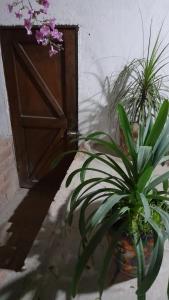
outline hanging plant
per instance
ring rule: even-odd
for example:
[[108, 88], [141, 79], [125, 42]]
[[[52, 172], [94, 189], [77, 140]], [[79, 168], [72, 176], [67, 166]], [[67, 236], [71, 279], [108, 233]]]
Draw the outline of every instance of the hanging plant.
[[56, 54], [61, 51], [62, 47], [63, 39], [63, 34], [56, 27], [56, 18], [48, 18], [47, 13], [48, 15], [48, 10], [50, 6], [49, 0], [32, 0], [34, 1], [26, 0], [15, 0], [8, 3], [8, 9], [10, 13], [14, 13], [16, 18], [23, 20], [23, 24], [26, 30], [28, 35], [32, 35], [32, 29], [34, 25], [40, 25], [39, 29], [35, 30], [35, 37], [38, 44], [45, 46], [50, 45], [49, 51], [49, 55], [52, 56]]

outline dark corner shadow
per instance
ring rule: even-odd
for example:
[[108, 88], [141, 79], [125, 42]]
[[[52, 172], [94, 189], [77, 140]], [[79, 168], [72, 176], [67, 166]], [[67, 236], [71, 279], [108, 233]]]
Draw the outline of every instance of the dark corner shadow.
[[6, 269], [20, 271], [23, 265], [24, 265], [24, 261], [29, 251], [47, 213], [51, 203], [54, 199], [55, 194], [59, 188], [62, 181], [70, 164], [73, 159], [73, 156], [68, 159], [63, 159], [58, 167], [50, 172], [50, 174], [38, 183], [30, 190], [17, 208], [12, 216], [8, 221], [11, 225], [8, 231], [10, 237], [4, 246], [0, 247], [0, 269]]

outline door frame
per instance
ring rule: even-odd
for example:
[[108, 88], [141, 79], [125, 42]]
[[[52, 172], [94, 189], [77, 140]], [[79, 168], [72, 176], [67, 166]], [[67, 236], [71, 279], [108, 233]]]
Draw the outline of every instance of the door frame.
[[[75, 90], [75, 101], [76, 103], [75, 122], [74, 124], [76, 132], [78, 132], [78, 36], [79, 26], [77, 25], [58, 25], [57, 28], [61, 30], [62, 29], [74, 29], [75, 33], [75, 71], [76, 69], [75, 76], [76, 87]], [[18, 171], [19, 166], [16, 153], [17, 152], [17, 148], [14, 133], [14, 125], [15, 121], [12, 121], [12, 112], [11, 105], [9, 100], [11, 96], [9, 92], [8, 91], [6, 79], [8, 76], [6, 70], [4, 66], [4, 60], [5, 60], [4, 56], [5, 56], [1, 50], [1, 54], [3, 63], [3, 68], [5, 80], [7, 95], [7, 99], [9, 110], [8, 108], [9, 113], [9, 117], [11, 125], [12, 133], [14, 148], [15, 158], [16, 162], [17, 170]], [[25, 35], [26, 35], [26, 31], [24, 27], [25, 26], [19, 25], [14, 26], [8, 25], [0, 25], [0, 42], [1, 40], [1, 34], [6, 30], [14, 30], [21, 29], [25, 31]], [[20, 187], [25, 187], [25, 184], [20, 180], [19, 179]], [[38, 26], [33, 26], [33, 29], [37, 29], [40, 27]], [[30, 188], [29, 183], [27, 187], [28, 188]], [[1, 46], [2, 44], [2, 43], [0, 44]], [[1, 48], [2, 49], [2, 45]]]

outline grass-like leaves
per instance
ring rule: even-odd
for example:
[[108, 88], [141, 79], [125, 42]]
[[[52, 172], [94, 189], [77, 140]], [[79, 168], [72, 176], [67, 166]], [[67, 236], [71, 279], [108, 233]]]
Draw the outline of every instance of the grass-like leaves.
[[[128, 115], [131, 122], [138, 122], [142, 121], [146, 122], [147, 118], [150, 112], [155, 118], [157, 116], [160, 106], [168, 94], [169, 90], [165, 84], [166, 76], [164, 76], [162, 72], [164, 67], [169, 63], [166, 55], [169, 44], [163, 45], [163, 40], [162, 42], [161, 37], [162, 25], [159, 31], [155, 40], [154, 44], [152, 44], [152, 23], [150, 27], [149, 39], [146, 57], [144, 57], [141, 59], [136, 59], [130, 64], [126, 70], [130, 70], [128, 81], [125, 88], [126, 92], [121, 99], [126, 109]], [[126, 88], [128, 84], [129, 88]]]
[[[79, 256], [72, 285], [72, 295], [75, 296], [80, 278], [88, 260], [107, 233], [110, 228], [116, 227], [116, 231], [113, 236], [113, 243], [110, 244], [104, 256], [98, 279], [100, 295], [102, 294], [104, 287], [106, 275], [111, 259], [111, 252], [116, 242], [120, 239], [123, 232], [129, 232], [136, 252], [138, 265], [138, 288], [137, 292], [138, 300], [145, 300], [147, 290], [151, 287], [159, 272], [162, 261], [164, 249], [164, 240], [169, 237], [169, 215], [168, 211], [169, 196], [168, 187], [169, 171], [154, 178], [153, 172], [157, 165], [168, 158], [167, 154], [169, 150], [169, 143], [167, 142], [169, 138], [169, 122], [167, 118], [169, 106], [168, 101], [164, 101], [154, 122], [149, 116], [146, 123], [141, 123], [138, 136], [137, 141], [133, 141], [130, 125], [124, 108], [119, 104], [118, 111], [120, 123], [126, 143], [128, 154], [124, 153], [122, 149], [107, 135], [102, 132], [96, 132], [81, 138], [82, 139], [103, 146], [121, 159], [120, 164], [113, 155], [104, 153], [86, 152], [86, 159], [82, 166], [69, 175], [66, 185], [69, 186], [74, 178], [79, 177], [80, 183], [73, 191], [70, 198], [69, 213], [69, 224], [73, 221], [74, 212], [78, 209], [80, 210], [79, 225], [79, 229], [81, 236], [81, 243], [82, 247]], [[154, 236], [154, 245], [149, 266], [145, 268], [145, 262], [142, 237], [147, 231]], [[94, 172], [92, 178], [88, 178], [88, 171]], [[158, 189], [159, 184], [163, 183], [163, 189]], [[97, 161], [99, 162], [98, 167], [92, 163]], [[91, 210], [89, 214], [89, 207]]]

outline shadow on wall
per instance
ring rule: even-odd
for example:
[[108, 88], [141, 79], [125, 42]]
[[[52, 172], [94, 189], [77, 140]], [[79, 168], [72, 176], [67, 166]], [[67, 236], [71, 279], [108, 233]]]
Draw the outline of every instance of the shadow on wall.
[[[87, 73], [91, 75], [96, 79], [99, 84], [100, 88], [100, 92], [93, 95], [87, 99], [82, 102], [79, 114], [85, 114], [86, 116], [85, 120], [80, 123], [80, 127], [85, 129], [89, 132], [96, 131], [104, 131], [110, 135], [118, 144], [119, 142], [119, 125], [118, 118], [116, 110], [118, 104], [124, 96], [127, 91], [129, 75], [127, 66], [124, 67], [117, 76], [106, 77], [104, 81], [102, 81], [97, 74], [91, 73]], [[102, 99], [104, 103], [101, 103]]]

